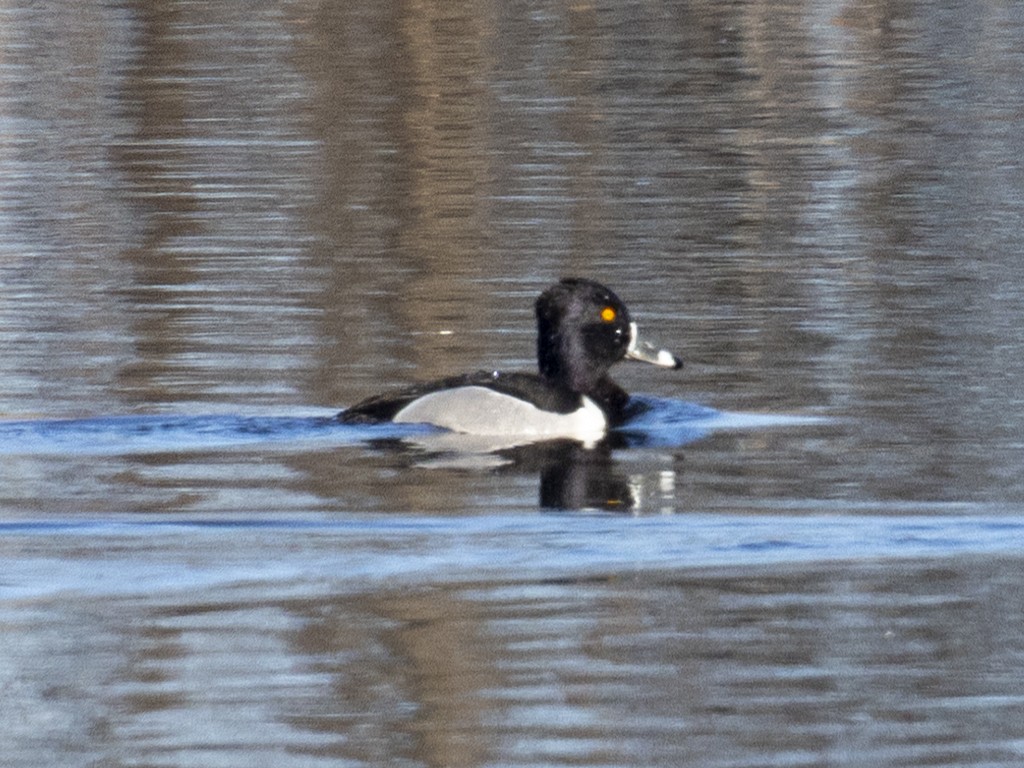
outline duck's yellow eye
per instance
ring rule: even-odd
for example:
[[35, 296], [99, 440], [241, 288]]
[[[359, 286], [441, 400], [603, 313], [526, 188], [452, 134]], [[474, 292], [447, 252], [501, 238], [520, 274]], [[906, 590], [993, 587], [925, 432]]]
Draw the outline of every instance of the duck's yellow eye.
[[600, 316], [603, 321], [608, 323], [613, 322], [617, 318], [617, 314], [615, 309], [611, 306], [607, 306], [601, 310]]

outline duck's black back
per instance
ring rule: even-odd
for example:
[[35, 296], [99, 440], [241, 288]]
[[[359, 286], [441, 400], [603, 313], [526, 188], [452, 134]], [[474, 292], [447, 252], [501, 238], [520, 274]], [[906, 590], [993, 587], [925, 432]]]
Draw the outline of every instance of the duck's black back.
[[565, 388], [557, 387], [534, 374], [478, 371], [473, 373], [455, 376], [403, 389], [393, 393], [387, 393], [367, 399], [339, 413], [338, 418], [344, 424], [364, 424], [390, 421], [404, 408], [417, 399], [435, 392], [473, 386], [486, 388], [531, 403], [540, 409], [560, 414], [568, 414], [581, 406], [581, 396]]

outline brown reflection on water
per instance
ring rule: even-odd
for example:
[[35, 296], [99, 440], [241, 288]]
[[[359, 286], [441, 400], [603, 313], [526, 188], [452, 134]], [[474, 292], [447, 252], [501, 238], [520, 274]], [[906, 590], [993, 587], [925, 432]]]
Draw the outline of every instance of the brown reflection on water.
[[[129, 206], [138, 237], [116, 245], [123, 279], [114, 292], [130, 313], [133, 351], [117, 369], [117, 393], [133, 406], [195, 398], [234, 401], [242, 390], [256, 395], [251, 401], [286, 398], [294, 383], [280, 381], [280, 371], [310, 368], [309, 280], [293, 279], [291, 274], [310, 266], [302, 255], [309, 238], [298, 218], [309, 198], [309, 174], [316, 151], [303, 118], [304, 91], [302, 81], [288, 65], [289, 37], [273, 14], [258, 13], [243, 17], [227, 3], [202, 6], [171, 4], [141, 7], [132, 18], [133, 47], [116, 70], [116, 110], [121, 122], [109, 145], [110, 165], [123, 181], [116, 190]], [[182, 369], [202, 372], [195, 380], [182, 379]], [[272, 71], [273, 83], [261, 82]]]
[[[726, 765], [767, 759], [782, 765], [854, 764], [864, 758], [878, 765], [963, 763], [1009, 758], [1017, 725], [985, 716], [987, 696], [1004, 697], [1008, 713], [1024, 704], [1014, 681], [1003, 674], [1021, 647], [1009, 626], [1014, 563], [975, 564], [966, 568], [906, 564], [900, 568], [863, 566], [796, 573], [643, 577], [560, 584], [494, 585], [394, 594], [319, 607], [318, 616], [296, 637], [303, 650], [324, 659], [317, 669], [333, 678], [332, 701], [318, 727], [331, 723], [338, 737], [355, 733], [352, 720], [331, 718], [330, 713], [360, 712], [376, 737], [353, 740], [350, 758], [384, 739], [401, 753], [430, 765], [535, 764], [559, 758], [589, 764], [612, 762], [652, 765]], [[351, 633], [356, 626], [356, 643], [330, 640]]]
[[[795, 459], [822, 458], [811, 469], [839, 479], [826, 497], [921, 499], [1021, 498], [1019, 434], [1024, 425], [1018, 310], [1023, 289], [1020, 254], [1022, 66], [1019, 7], [906, 2], [835, 7], [804, 2], [601, 6], [392, 2], [311, 5], [301, 1], [243, 12], [233, 2], [87, 5], [53, 15], [45, 5], [15, 5], [5, 18], [0, 103], [4, 115], [0, 284], [0, 412], [13, 415], [94, 415], [128, 411], [346, 405], [385, 387], [463, 370], [534, 367], [532, 300], [549, 281], [567, 272], [599, 277], [629, 301], [645, 330], [692, 362], [680, 378], [621, 368], [625, 388], [737, 410], [821, 411], [858, 423], [831, 452], [812, 445]], [[313, 498], [338, 498], [322, 486], [308, 489]], [[832, 474], [838, 452], [847, 466]]]
[[[1024, 361], [1020, 330], [1024, 4], [895, 0], [887, 3], [660, 3], [190, 2], [5, 3], [0, 30], [0, 413], [20, 416], [345, 405], [389, 385], [478, 367], [533, 367], [533, 298], [551, 279], [573, 272], [604, 280], [629, 301], [644, 329], [691, 362], [681, 379], [617, 372], [628, 389], [731, 409], [823, 412], [837, 421], [808, 431], [724, 431], [689, 447], [592, 455], [597, 492], [608, 502], [664, 478], [663, 506], [684, 529], [687, 513], [832, 511], [1020, 513]], [[345, 551], [344, 536], [232, 537], [230, 548], [136, 532], [93, 545], [61, 530], [1, 540], [11, 584], [48, 593], [0, 604], [0, 741], [5, 765], [273, 764], [582, 765], [1018, 765], [1022, 742], [1020, 561], [939, 554], [930, 562], [846, 562], [826, 547], [826, 565], [704, 572], [619, 570], [578, 578], [615, 530], [538, 540], [566, 577], [544, 581], [527, 572], [470, 584], [431, 574], [362, 589], [369, 554]], [[52, 521], [144, 511], [243, 517], [387, 512], [400, 523], [418, 515], [532, 514], [553, 477], [544, 465], [452, 467], [425, 456], [357, 445], [239, 450], [3, 455], [0, 515]], [[174, 562], [145, 595], [107, 575], [108, 562], [132, 562], [144, 574]], [[290, 581], [289, 567], [319, 545], [337, 552], [336, 569]], [[587, 487], [586, 471], [564, 481]]]
[[[485, 73], [492, 69], [481, 47], [488, 36], [476, 7], [467, 3], [385, 5], [368, 15], [366, 7], [324, 5], [318, 13], [307, 66], [318, 90], [314, 124], [324, 148], [324, 196], [315, 207], [319, 226], [335, 251], [326, 256], [329, 272], [325, 295], [327, 332], [338, 340], [331, 370], [323, 372], [325, 385], [334, 391], [337, 370], [351, 371], [355, 379], [379, 369], [382, 351], [397, 358], [420, 379], [453, 371], [480, 347], [474, 334], [491, 327], [492, 301], [471, 282], [487, 276], [493, 262], [486, 256], [493, 155]], [[366, 34], [386, 28], [382, 41]], [[337, 34], [352, 44], [338, 47]], [[454, 340], [441, 332], [459, 331]], [[417, 329], [411, 337], [401, 329]]]
[[339, 755], [384, 762], [407, 758], [431, 765], [470, 766], [486, 764], [491, 750], [482, 729], [494, 719], [485, 692], [500, 689], [505, 682], [490, 661], [491, 641], [486, 635], [481, 608], [444, 589], [400, 595], [377, 595], [318, 606], [318, 618], [309, 621], [293, 640], [295, 648], [318, 658], [317, 671], [331, 680], [329, 703], [291, 721], [296, 728], [312, 730], [341, 745]]
[[39, 602], [29, 613], [5, 611], [7, 665], [1, 668], [8, 704], [12, 693], [28, 730], [19, 732], [9, 716], [2, 723], [10, 766], [37, 764], [40, 755], [138, 763], [161, 759], [183, 764], [206, 758], [251, 763], [270, 753], [286, 767], [316, 758], [377, 764], [410, 761], [432, 766], [581, 764], [686, 765], [1012, 765], [1021, 736], [1019, 658], [1023, 651], [1017, 560], [965, 558], [960, 561], [894, 562], [706, 572], [615, 572], [592, 578], [423, 584], [352, 593], [341, 578], [326, 573], [320, 586], [257, 581], [207, 589], [200, 595], [161, 593], [142, 598], [87, 597]]

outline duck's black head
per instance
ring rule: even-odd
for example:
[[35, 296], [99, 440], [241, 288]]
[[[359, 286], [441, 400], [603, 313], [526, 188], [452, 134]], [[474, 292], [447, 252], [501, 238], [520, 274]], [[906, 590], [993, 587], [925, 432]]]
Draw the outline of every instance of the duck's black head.
[[548, 380], [582, 394], [592, 393], [603, 380], [611, 366], [626, 357], [673, 368], [681, 367], [681, 361], [669, 353], [639, 345], [636, 335], [636, 326], [631, 321], [628, 309], [615, 293], [597, 282], [578, 278], [566, 278], [544, 291], [535, 304], [538, 327], [538, 363], [541, 375]]

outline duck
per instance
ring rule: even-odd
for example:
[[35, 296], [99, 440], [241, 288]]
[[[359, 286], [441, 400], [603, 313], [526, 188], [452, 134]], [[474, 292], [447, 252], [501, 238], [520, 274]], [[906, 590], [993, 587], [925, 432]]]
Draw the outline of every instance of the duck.
[[679, 357], [642, 340], [624, 302], [608, 287], [586, 278], [564, 278], [542, 292], [535, 302], [538, 373], [483, 370], [457, 375], [370, 397], [338, 413], [337, 420], [344, 424], [425, 424], [468, 435], [500, 435], [536, 439], [572, 439], [589, 442], [601, 439], [608, 431], [622, 425], [645, 408], [609, 377], [609, 368], [625, 359], [676, 370], [684, 366]]

